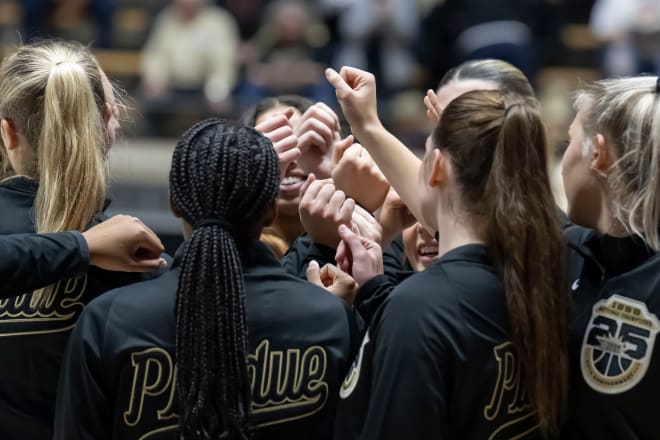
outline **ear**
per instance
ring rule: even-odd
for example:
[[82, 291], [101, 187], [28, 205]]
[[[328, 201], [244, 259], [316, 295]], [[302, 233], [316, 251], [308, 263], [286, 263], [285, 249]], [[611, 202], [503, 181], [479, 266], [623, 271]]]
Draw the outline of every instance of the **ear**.
[[594, 138], [592, 154], [590, 166], [591, 169], [601, 174], [606, 173], [613, 163], [613, 157], [606, 139], [602, 134], [596, 134]]
[[3, 143], [6, 149], [9, 151], [15, 150], [19, 145], [19, 135], [15, 125], [13, 122], [7, 119], [2, 119], [0, 122], [0, 132]]
[[107, 126], [112, 116], [113, 112], [113, 108], [111, 104], [107, 102], [106, 102], [103, 107], [103, 115], [104, 125]]
[[445, 185], [447, 181], [449, 171], [447, 158], [438, 148], [434, 148], [432, 154], [432, 158], [431, 171], [428, 178], [427, 183], [429, 187], [441, 187]]

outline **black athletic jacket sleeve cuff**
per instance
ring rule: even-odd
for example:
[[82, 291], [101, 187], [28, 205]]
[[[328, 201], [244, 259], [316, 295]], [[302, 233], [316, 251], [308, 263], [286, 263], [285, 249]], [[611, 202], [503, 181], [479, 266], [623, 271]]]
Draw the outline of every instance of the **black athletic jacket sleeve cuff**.
[[354, 303], [355, 308], [367, 324], [371, 324], [372, 318], [391, 293], [394, 287], [386, 275], [382, 274], [375, 277], [366, 282], [359, 290]]
[[0, 298], [12, 297], [50, 284], [60, 279], [72, 277], [82, 274], [88, 269], [89, 261], [89, 250], [81, 232], [63, 232], [44, 234], [19, 234], [0, 237]]

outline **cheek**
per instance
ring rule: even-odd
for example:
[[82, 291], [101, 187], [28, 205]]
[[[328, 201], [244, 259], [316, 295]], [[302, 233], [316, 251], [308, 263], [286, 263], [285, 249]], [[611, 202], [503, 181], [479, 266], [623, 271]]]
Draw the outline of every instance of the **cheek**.
[[419, 265], [418, 259], [417, 248], [416, 249], [417, 243], [417, 234], [415, 233], [416, 225], [414, 225], [402, 231], [404, 249], [404, 253], [408, 261], [413, 268], [417, 270]]
[[599, 207], [600, 199], [598, 183], [590, 171], [588, 160], [583, 157], [578, 145], [570, 145], [562, 159], [562, 175], [567, 201], [567, 208], [570, 219], [574, 222], [587, 227], [593, 227], [599, 212]]

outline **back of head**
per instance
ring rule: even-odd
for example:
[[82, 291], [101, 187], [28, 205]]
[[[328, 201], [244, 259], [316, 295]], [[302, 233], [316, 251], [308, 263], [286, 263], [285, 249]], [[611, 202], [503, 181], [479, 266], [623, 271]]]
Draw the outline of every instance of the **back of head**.
[[258, 234], [263, 216], [276, 199], [279, 187], [279, 163], [271, 142], [253, 129], [222, 120], [210, 119], [197, 124], [185, 132], [175, 148], [170, 175], [170, 190], [173, 206], [193, 228], [182, 262], [177, 293], [176, 330], [177, 385], [179, 402], [181, 436], [187, 439], [226, 438], [249, 438], [250, 388], [247, 366], [248, 343], [245, 310], [245, 289], [237, 243]]
[[[0, 117], [11, 122], [24, 138], [30, 154], [21, 173], [40, 181], [35, 204], [35, 221], [38, 232], [53, 232], [71, 229], [83, 229], [103, 206], [106, 195], [106, 159], [107, 147], [104, 133], [103, 110], [105, 102], [104, 91], [98, 65], [88, 50], [79, 44], [55, 41], [47, 41], [23, 46], [5, 60], [0, 68]], [[1, 160], [6, 164], [7, 157]]]
[[628, 232], [639, 236], [653, 249], [660, 250], [660, 101], [657, 77], [636, 77], [630, 78], [598, 81], [590, 85], [577, 94], [575, 105], [580, 114], [584, 133], [583, 154], [587, 155], [592, 152], [594, 139], [597, 134], [603, 134], [616, 159], [607, 174], [607, 179], [612, 213]]
[[483, 59], [464, 62], [458, 66], [451, 69], [443, 76], [438, 87], [439, 88], [453, 81], [470, 80], [478, 80], [489, 81], [495, 84], [500, 91], [531, 99], [535, 99], [535, 95], [533, 89], [526, 76], [516, 67], [502, 60], [490, 59]]
[[488, 251], [504, 285], [509, 324], [509, 333], [522, 368], [527, 393], [537, 410], [541, 427], [547, 434], [558, 429], [568, 387], [568, 362], [566, 345], [567, 295], [563, 294], [566, 287], [563, 279], [564, 247], [548, 176], [545, 152], [546, 143], [544, 127], [533, 101], [513, 97], [496, 91], [472, 91], [459, 96], [445, 108], [439, 124], [433, 134], [434, 145], [448, 154], [456, 185], [454, 206], [464, 214], [484, 238]]

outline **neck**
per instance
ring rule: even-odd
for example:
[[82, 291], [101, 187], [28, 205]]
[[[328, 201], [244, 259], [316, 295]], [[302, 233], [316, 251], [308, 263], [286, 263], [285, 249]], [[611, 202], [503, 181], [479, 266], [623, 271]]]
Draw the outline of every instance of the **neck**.
[[600, 214], [597, 221], [596, 228], [600, 233], [616, 237], [624, 237], [630, 235], [630, 234], [617, 218], [614, 215], [612, 211], [610, 198], [605, 194], [601, 192]]
[[278, 215], [276, 220], [271, 227], [275, 230], [276, 233], [283, 237], [289, 246], [298, 237], [304, 233], [304, 228], [303, 228], [298, 215], [293, 216], [289, 216], [280, 212]]
[[470, 225], [452, 215], [445, 215], [438, 213], [438, 228], [439, 232], [438, 247], [438, 255], [441, 257], [448, 252], [458, 247], [469, 244], [483, 244], [484, 240], [480, 237]]

